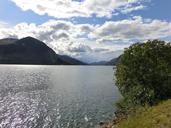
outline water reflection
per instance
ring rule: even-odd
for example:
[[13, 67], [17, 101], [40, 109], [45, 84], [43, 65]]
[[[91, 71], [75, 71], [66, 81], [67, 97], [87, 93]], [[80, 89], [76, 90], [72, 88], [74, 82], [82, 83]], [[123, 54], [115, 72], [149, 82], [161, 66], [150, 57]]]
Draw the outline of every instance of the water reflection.
[[94, 127], [99, 121], [110, 119], [114, 112], [113, 105], [114, 101], [119, 99], [120, 96], [117, 89], [113, 84], [112, 78], [113, 74], [112, 67], [92, 67], [52, 66], [32, 66], [28, 67], [22, 66], [0, 66], [0, 72], [1, 70], [0, 79], [0, 127], [11, 128], [11, 127], [34, 128], [34, 127], [39, 128], [81, 128], [79, 127], [85, 128]]

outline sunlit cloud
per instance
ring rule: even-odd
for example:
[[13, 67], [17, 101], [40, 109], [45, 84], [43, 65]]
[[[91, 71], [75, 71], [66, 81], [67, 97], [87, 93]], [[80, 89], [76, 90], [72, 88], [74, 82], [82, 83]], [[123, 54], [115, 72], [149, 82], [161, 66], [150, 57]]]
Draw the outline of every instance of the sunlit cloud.
[[144, 9], [146, 7], [142, 4], [146, 3], [147, 0], [86, 0], [79, 2], [80, 1], [66, 0], [10, 0], [12, 1], [19, 7], [24, 11], [31, 10], [36, 13], [40, 15], [44, 15], [46, 14], [53, 17], [57, 18], [61, 18], [80, 17], [90, 17], [94, 14], [98, 17], [110, 17], [119, 13], [129, 13], [133, 11]]
[[99, 42], [100, 43], [114, 41], [125, 41], [138, 40], [157, 39], [165, 38], [171, 36], [171, 22], [164, 21], [155, 19], [153, 20], [146, 20], [139, 16], [137, 16], [130, 19], [128, 19], [117, 21], [108, 21], [106, 22], [102, 25], [98, 27], [92, 32], [91, 32], [89, 36], [98, 40]]
[[[56, 52], [56, 53], [61, 54], [69, 55], [73, 57], [78, 58], [83, 60], [83, 58], [87, 60], [87, 56], [89, 59], [91, 56], [98, 59], [100, 58], [107, 59], [111, 58], [115, 56], [117, 51], [123, 51], [124, 48], [128, 47], [136, 41], [142, 41], [150, 39], [162, 39], [166, 38], [171, 37], [171, 22], [155, 19], [154, 20], [150, 19], [144, 19], [139, 16], [135, 16], [130, 18], [122, 20], [114, 21], [107, 21], [103, 24], [99, 25], [83, 24], [76, 24], [69, 21], [57, 20], [50, 20], [42, 24], [38, 25], [34, 23], [29, 24], [27, 23], [20, 23], [12, 27], [6, 25], [0, 24], [0, 38], [22, 38], [27, 36], [31, 36], [40, 40], [44, 42]], [[122, 52], [117, 52], [118, 54]], [[105, 57], [98, 57], [103, 56]], [[111, 55], [108, 54], [111, 53]]]

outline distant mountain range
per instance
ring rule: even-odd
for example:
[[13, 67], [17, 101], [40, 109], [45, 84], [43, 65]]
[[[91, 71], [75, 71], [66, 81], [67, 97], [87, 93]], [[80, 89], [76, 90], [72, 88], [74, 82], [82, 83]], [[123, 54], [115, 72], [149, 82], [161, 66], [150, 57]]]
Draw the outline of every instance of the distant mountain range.
[[70, 65], [88, 65], [88, 64], [74, 58], [70, 57], [66, 55], [59, 55], [59, 58], [63, 61], [69, 64]]
[[80, 61], [75, 59], [68, 56], [64, 56], [56, 54], [55, 52], [44, 43], [34, 38], [30, 37], [25, 37], [27, 38], [19, 39], [21, 40], [8, 38], [6, 39], [1, 39], [0, 42], [0, 64], [32, 64], [49, 65], [85, 65], [86, 63]]
[[27, 38], [17, 39], [10, 38], [2, 39], [0, 41], [0, 64], [28, 64], [47, 65], [114, 65], [117, 63], [118, 59], [118, 58], [113, 59], [109, 61], [105, 61], [90, 63], [92, 64], [87, 64], [81, 61], [71, 57], [64, 55], [59, 55], [57, 54], [43, 42], [31, 37], [25, 37]]
[[90, 65], [105, 65], [109, 66], [116, 65], [118, 63], [119, 59], [119, 57], [117, 58], [112, 59], [109, 61], [102, 61], [90, 63]]
[[118, 62], [120, 57], [118, 57], [113, 59], [112, 59], [105, 64], [106, 65], [116, 65]]
[[89, 63], [89, 65], [104, 65], [108, 62], [106, 61], [101, 61], [97, 62]]

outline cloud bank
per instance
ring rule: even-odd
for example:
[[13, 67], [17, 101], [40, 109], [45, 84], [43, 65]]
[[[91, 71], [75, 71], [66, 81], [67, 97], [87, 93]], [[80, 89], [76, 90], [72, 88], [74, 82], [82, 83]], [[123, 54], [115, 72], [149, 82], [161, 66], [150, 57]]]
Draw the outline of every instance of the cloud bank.
[[118, 21], [112, 21], [106, 22], [102, 25], [98, 27], [92, 32], [91, 32], [89, 36], [98, 40], [100, 41], [98, 42], [113, 41], [126, 41], [141, 40], [154, 39], [158, 39], [165, 38], [171, 36], [171, 22], [164, 21], [155, 19], [156, 20], [147, 19], [143, 19], [143, 18], [139, 16], [136, 16], [131, 19], [122, 20]]
[[[3, 38], [22, 38], [27, 36], [31, 36], [45, 42], [49, 46], [56, 51], [56, 53], [62, 54], [66, 54], [83, 60], [84, 58], [88, 58], [92, 57], [97, 58], [101, 58], [98, 56], [105, 56], [100, 59], [105, 59], [113, 58], [115, 53], [123, 49], [136, 41], [141, 41], [149, 39], [161, 39], [171, 37], [171, 22], [164, 21], [155, 19], [156, 20], [148, 19], [144, 19], [138, 16], [128, 19], [116, 21], [107, 21], [103, 24], [99, 25], [81, 24], [75, 24], [71, 22], [67, 21], [57, 20], [50, 20], [40, 25], [24, 23], [17, 24], [13, 28], [7, 25], [0, 22], [0, 37]], [[85, 61], [89, 61], [88, 59]]]
[[80, 2], [81, 1], [71, 0], [10, 0], [13, 2], [24, 11], [31, 10], [36, 13], [40, 15], [44, 15], [46, 14], [53, 17], [58, 18], [62, 18], [81, 17], [91, 17], [93, 14], [97, 16], [98, 17], [111, 17], [112, 15], [116, 15], [119, 13], [129, 13], [133, 11], [140, 10], [144, 9], [145, 7], [144, 3], [145, 3], [150, 0], [84, 0]]

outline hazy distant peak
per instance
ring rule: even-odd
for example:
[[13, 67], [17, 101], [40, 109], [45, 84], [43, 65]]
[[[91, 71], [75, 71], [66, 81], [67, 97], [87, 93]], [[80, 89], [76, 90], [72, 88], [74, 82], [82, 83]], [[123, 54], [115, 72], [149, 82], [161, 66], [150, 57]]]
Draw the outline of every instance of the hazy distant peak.
[[0, 45], [6, 45], [14, 43], [19, 40], [15, 38], [3, 38], [5, 39], [0, 39]]

